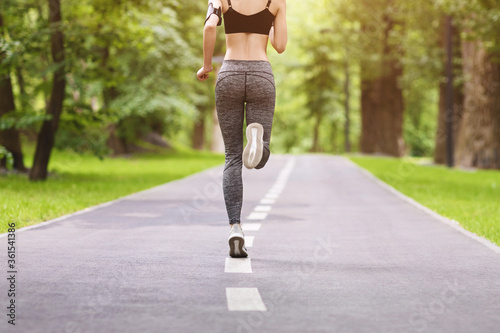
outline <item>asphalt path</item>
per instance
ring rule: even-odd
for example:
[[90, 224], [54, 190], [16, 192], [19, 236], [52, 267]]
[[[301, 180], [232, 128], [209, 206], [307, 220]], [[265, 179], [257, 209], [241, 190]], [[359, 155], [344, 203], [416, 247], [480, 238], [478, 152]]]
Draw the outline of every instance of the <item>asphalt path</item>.
[[7, 237], [0, 238], [0, 247], [4, 252], [4, 277], [0, 286], [3, 313], [0, 332], [328, 332], [497, 332], [500, 328], [500, 256], [497, 248], [486, 245], [427, 213], [375, 181], [343, 157], [320, 155], [273, 155], [265, 168], [260, 170], [244, 170], [244, 198], [242, 225], [247, 238], [249, 259], [229, 259], [227, 240], [229, 230], [221, 187], [222, 165], [98, 207], [26, 230], [16, 231], [17, 261], [15, 282], [16, 326], [8, 324], [8, 296]]

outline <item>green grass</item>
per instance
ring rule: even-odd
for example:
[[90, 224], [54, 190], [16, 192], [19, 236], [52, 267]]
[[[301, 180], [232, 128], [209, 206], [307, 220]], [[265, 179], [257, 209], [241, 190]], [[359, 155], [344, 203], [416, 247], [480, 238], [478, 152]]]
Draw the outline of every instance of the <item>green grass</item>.
[[[6, 232], [8, 222], [16, 222], [16, 228], [20, 228], [64, 215], [101, 203], [108, 201], [176, 179], [181, 178], [204, 169], [223, 163], [224, 155], [193, 151], [186, 149], [178, 148], [174, 151], [151, 154], [138, 154], [128, 158], [106, 158], [102, 161], [91, 155], [80, 155], [70, 152], [53, 151], [49, 168], [51, 172], [47, 181], [43, 182], [29, 182], [26, 175], [10, 174], [0, 176], [0, 232]], [[32, 147], [26, 147], [25, 152], [27, 165], [31, 165]]]
[[349, 156], [350, 159], [396, 189], [427, 207], [446, 217], [458, 221], [464, 228], [488, 239], [500, 246], [500, 170], [487, 170], [467, 171], [455, 169], [450, 169], [441, 166], [419, 165], [417, 159], [401, 159], [380, 157], [357, 157]]

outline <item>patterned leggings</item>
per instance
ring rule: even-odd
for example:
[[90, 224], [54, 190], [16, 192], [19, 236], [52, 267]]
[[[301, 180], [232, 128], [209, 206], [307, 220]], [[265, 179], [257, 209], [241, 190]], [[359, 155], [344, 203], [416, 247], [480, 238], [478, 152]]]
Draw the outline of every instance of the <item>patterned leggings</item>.
[[267, 163], [270, 153], [269, 146], [275, 106], [275, 91], [274, 78], [270, 63], [266, 61], [246, 60], [224, 60], [216, 82], [215, 93], [217, 113], [225, 147], [225, 166], [223, 174], [223, 189], [226, 208], [230, 224], [240, 223], [241, 212], [243, 197], [242, 166], [243, 136], [243, 121], [245, 115], [247, 125], [256, 122], [261, 124], [264, 129], [263, 139], [264, 143], [263, 156], [261, 161], [255, 168], [260, 169]]

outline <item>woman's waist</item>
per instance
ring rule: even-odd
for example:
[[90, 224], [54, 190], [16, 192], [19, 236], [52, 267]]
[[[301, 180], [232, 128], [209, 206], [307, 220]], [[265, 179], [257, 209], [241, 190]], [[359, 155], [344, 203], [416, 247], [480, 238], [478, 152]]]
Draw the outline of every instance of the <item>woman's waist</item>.
[[226, 52], [225, 59], [238, 60], [268, 60], [267, 53], [267, 48], [268, 40], [267, 36], [262, 35], [250, 34], [237, 34], [233, 35], [226, 35]]
[[273, 75], [272, 67], [269, 61], [267, 60], [230, 59], [225, 58], [220, 69], [219, 73], [226, 72], [261, 72]]

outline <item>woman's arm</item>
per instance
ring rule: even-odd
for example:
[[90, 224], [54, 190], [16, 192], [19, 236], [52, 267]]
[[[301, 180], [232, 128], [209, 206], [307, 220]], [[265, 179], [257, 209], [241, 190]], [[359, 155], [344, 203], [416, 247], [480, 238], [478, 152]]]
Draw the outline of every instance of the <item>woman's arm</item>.
[[[216, 28], [219, 21], [219, 17], [213, 13], [206, 22], [204, 27], [203, 34], [203, 67], [197, 72], [197, 76], [200, 81], [204, 81], [208, 78], [209, 74], [213, 69], [212, 63], [212, 59], [215, 46], [216, 38]], [[209, 0], [208, 3], [212, 3], [214, 8], [221, 8], [221, 0]]]
[[274, 24], [271, 28], [269, 36], [271, 44], [275, 49], [280, 54], [284, 52], [286, 47], [287, 41], [287, 34], [286, 11], [286, 0], [278, 0], [278, 10], [275, 19]]

